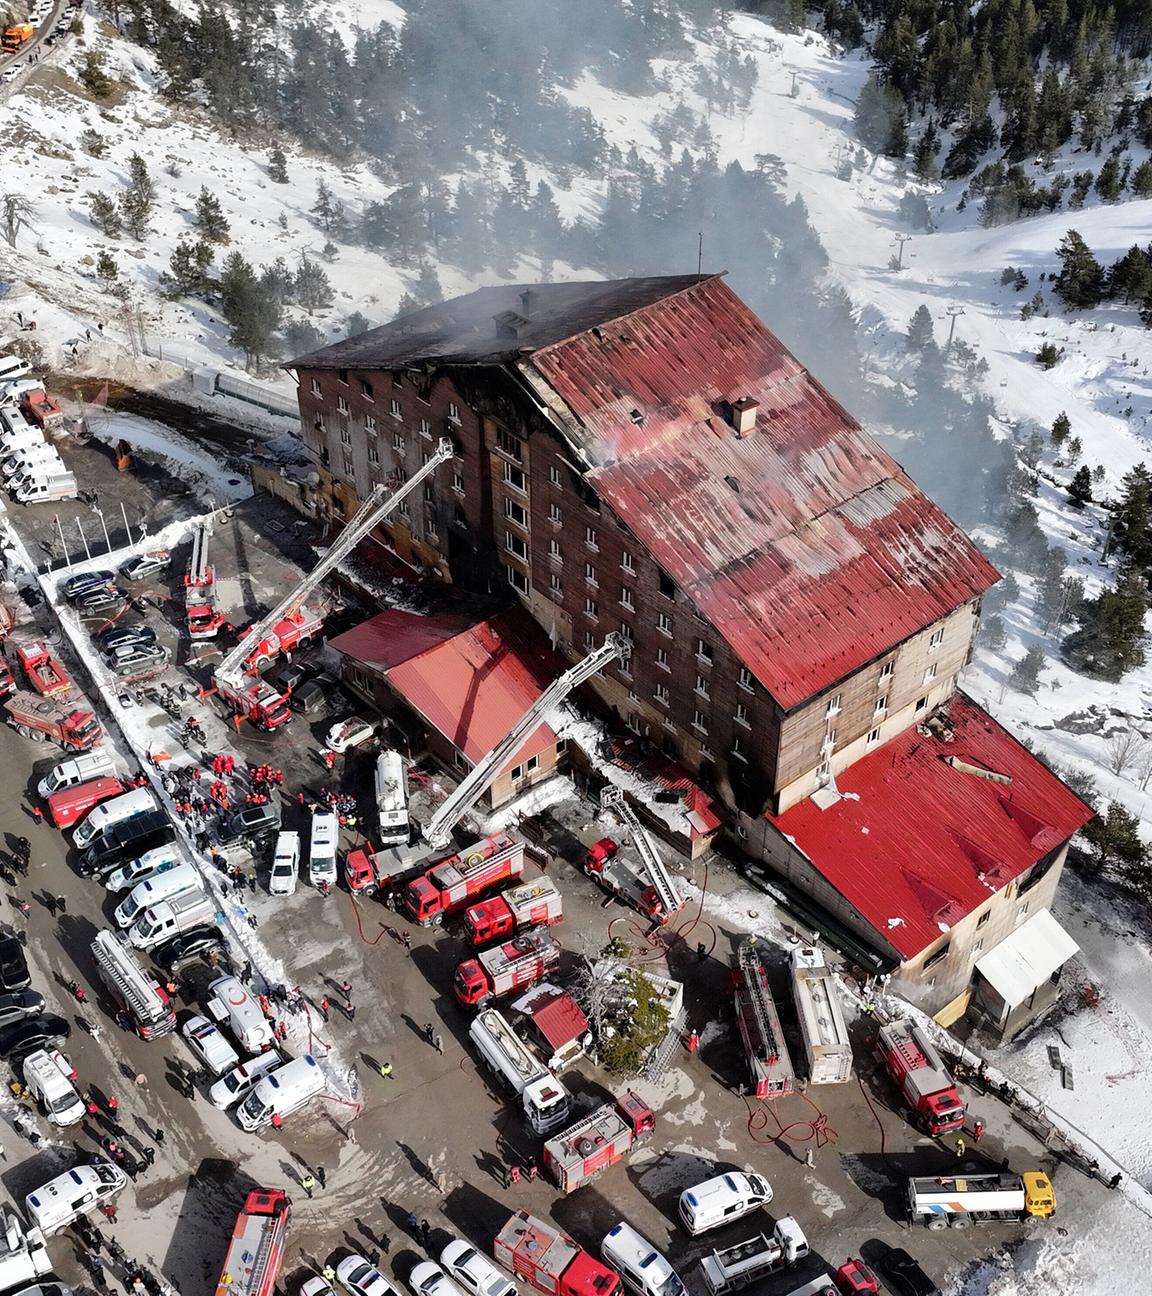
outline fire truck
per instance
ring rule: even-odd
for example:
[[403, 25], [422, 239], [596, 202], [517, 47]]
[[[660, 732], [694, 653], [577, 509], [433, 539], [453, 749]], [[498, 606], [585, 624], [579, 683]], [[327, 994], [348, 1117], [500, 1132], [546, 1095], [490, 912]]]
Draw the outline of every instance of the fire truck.
[[754, 936], [741, 943], [737, 956], [737, 964], [733, 972], [733, 985], [738, 1028], [744, 1045], [753, 1091], [758, 1099], [772, 1099], [793, 1091], [795, 1074], [771, 991], [759, 944]]
[[568, 1237], [546, 1223], [524, 1211], [519, 1211], [509, 1219], [494, 1240], [493, 1252], [497, 1262], [510, 1272], [546, 1296], [615, 1296], [621, 1285], [620, 1277], [615, 1271], [600, 1263]]
[[91, 710], [73, 706], [69, 698], [45, 698], [24, 689], [13, 694], [4, 704], [10, 722], [22, 736], [38, 741], [50, 739], [69, 750], [88, 751], [99, 743], [103, 736], [102, 728]]
[[615, 1097], [614, 1103], [602, 1106], [583, 1119], [545, 1142], [543, 1153], [544, 1168], [564, 1194], [572, 1192], [618, 1162], [647, 1139], [654, 1127], [654, 1113], [629, 1089]]
[[1029, 1171], [1021, 1174], [993, 1173], [945, 1177], [909, 1178], [907, 1194], [910, 1221], [925, 1223], [930, 1230], [939, 1231], [951, 1226], [961, 1228], [989, 1222], [1024, 1222], [1052, 1217], [1056, 1211], [1055, 1195], [1050, 1179], [1043, 1172]]
[[42, 697], [62, 697], [71, 693], [74, 687], [72, 680], [59, 661], [50, 653], [43, 641], [22, 641], [15, 644], [17, 658], [32, 689]]
[[704, 1282], [712, 1296], [723, 1296], [767, 1275], [795, 1265], [809, 1253], [809, 1246], [804, 1233], [793, 1216], [784, 1216], [777, 1220], [771, 1236], [760, 1234], [741, 1243], [714, 1251], [701, 1259], [701, 1271]]
[[880, 1028], [875, 1047], [876, 1055], [886, 1068], [901, 1091], [912, 1112], [913, 1122], [930, 1135], [939, 1135], [963, 1127], [966, 1115], [965, 1106], [942, 1059], [922, 1028], [907, 1019], [899, 1019]]
[[664, 924], [683, 907], [684, 901], [656, 846], [635, 815], [620, 789], [607, 786], [601, 793], [601, 805], [614, 811], [629, 828], [638, 860], [621, 855], [618, 843], [607, 837], [596, 842], [588, 849], [583, 862], [585, 872], [606, 889], [649, 918]]
[[401, 902], [405, 913], [421, 926], [441, 924], [446, 916], [466, 906], [472, 899], [507, 881], [521, 878], [524, 870], [524, 842], [506, 833], [497, 833], [442, 861], [408, 884], [402, 892]]
[[453, 992], [458, 1003], [465, 1007], [484, 1003], [495, 997], [500, 997], [539, 981], [559, 965], [561, 947], [545, 929], [523, 932], [510, 941], [481, 952], [475, 958], [463, 961], [457, 966], [453, 981]]
[[290, 1204], [286, 1194], [281, 1190], [257, 1189], [249, 1194], [238, 1216], [216, 1291], [216, 1296], [272, 1296], [284, 1257]]
[[465, 927], [472, 944], [478, 946], [520, 930], [543, 925], [555, 925], [563, 920], [562, 897], [554, 883], [547, 877], [511, 888], [501, 895], [469, 907], [464, 914]]
[[378, 893], [392, 906], [402, 888], [427, 871], [426, 859], [413, 860], [411, 856], [392, 850], [377, 852], [367, 848], [347, 852], [344, 863], [345, 880], [351, 892], [369, 897]]
[[543, 1064], [514, 1032], [503, 1016], [495, 1008], [482, 1008], [469, 1027], [469, 1036], [484, 1063], [520, 1100], [527, 1120], [538, 1134], [547, 1134], [563, 1125], [568, 1119], [571, 1109], [571, 1098], [565, 1087]]
[[216, 605], [215, 572], [209, 561], [210, 522], [203, 522], [193, 530], [191, 555], [184, 579], [187, 628], [191, 640], [202, 641], [214, 639], [226, 620]]

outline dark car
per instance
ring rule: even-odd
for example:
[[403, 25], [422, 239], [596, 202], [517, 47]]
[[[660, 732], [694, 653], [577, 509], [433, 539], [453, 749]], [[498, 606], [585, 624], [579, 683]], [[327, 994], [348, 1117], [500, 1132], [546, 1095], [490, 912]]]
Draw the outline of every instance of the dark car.
[[66, 579], [61, 585], [61, 591], [66, 599], [71, 602], [87, 592], [105, 588], [111, 586], [115, 579], [114, 572], [102, 570], [77, 575]]
[[0, 994], [0, 1028], [40, 1015], [45, 1010], [45, 999], [40, 993], [28, 989], [10, 993]]
[[197, 961], [213, 962], [221, 960], [225, 952], [225, 946], [218, 927], [211, 926], [198, 926], [174, 936], [154, 949], [151, 956], [156, 965], [167, 975], [179, 974], [188, 964]]
[[166, 549], [140, 555], [129, 560], [120, 567], [120, 577], [130, 582], [142, 581], [168, 569], [171, 561], [171, 554]]
[[0, 993], [12, 992], [26, 989], [31, 982], [23, 947], [15, 935], [9, 931], [0, 934]]
[[300, 714], [311, 715], [320, 712], [332, 701], [340, 697], [340, 687], [338, 681], [327, 675], [319, 675], [294, 690], [289, 699], [290, 708]]
[[925, 1273], [916, 1260], [905, 1249], [888, 1247], [884, 1254], [872, 1261], [874, 1267], [879, 1270], [892, 1290], [902, 1296], [941, 1296], [940, 1289]]
[[37, 1017], [0, 1029], [0, 1058], [12, 1060], [26, 1055], [41, 1048], [53, 1048], [70, 1035], [71, 1025], [66, 1019], [55, 1014], [43, 1014]]
[[154, 644], [156, 640], [156, 632], [149, 626], [142, 624], [133, 624], [123, 625], [117, 624], [100, 631], [95, 637], [95, 641], [103, 653], [109, 654], [119, 647]]
[[316, 673], [315, 669], [299, 662], [289, 662], [285, 661], [276, 666], [267, 676], [269, 682], [282, 692], [294, 691], [300, 687]]
[[102, 875], [155, 847], [166, 845], [175, 840], [175, 830], [162, 808], [138, 814], [106, 830], [85, 849], [79, 860], [78, 871], [84, 876]]
[[280, 812], [277, 806], [270, 803], [260, 805], [249, 805], [234, 814], [221, 828], [218, 833], [218, 842], [227, 845], [280, 830]]
[[87, 591], [74, 600], [74, 606], [79, 615], [83, 617], [110, 615], [123, 607], [127, 597], [125, 592], [115, 587], [104, 587]]

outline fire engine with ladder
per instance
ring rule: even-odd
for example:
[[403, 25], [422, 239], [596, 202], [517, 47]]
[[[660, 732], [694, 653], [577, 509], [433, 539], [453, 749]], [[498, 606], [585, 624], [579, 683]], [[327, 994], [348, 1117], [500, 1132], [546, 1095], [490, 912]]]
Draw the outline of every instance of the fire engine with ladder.
[[770, 989], [759, 942], [753, 936], [739, 946], [733, 977], [737, 1023], [744, 1046], [753, 1090], [757, 1099], [773, 1099], [792, 1092], [795, 1084], [795, 1074]]
[[440, 466], [455, 455], [451, 440], [443, 437], [422, 467], [398, 487], [392, 484], [377, 484], [316, 565], [269, 613], [252, 625], [215, 671], [213, 690], [225, 699], [236, 715], [267, 731], [281, 727], [289, 718], [287, 698], [260, 677], [259, 671], [282, 652], [290, 651], [322, 632], [324, 614], [305, 605], [308, 599], [346, 556]]
[[900, 1089], [912, 1113], [913, 1122], [930, 1135], [940, 1135], [963, 1127], [966, 1116], [965, 1106], [943, 1061], [922, 1027], [904, 1017], [880, 1027], [876, 1042], [876, 1054]]
[[600, 796], [601, 806], [616, 813], [629, 830], [640, 864], [619, 854], [619, 845], [610, 838], [603, 838], [590, 847], [584, 859], [584, 871], [607, 890], [650, 918], [664, 924], [683, 907], [684, 901], [649, 833], [644, 829], [620, 788], [610, 786], [603, 789]]
[[457, 965], [453, 980], [453, 993], [458, 1003], [465, 1007], [480, 1004], [536, 983], [559, 966], [561, 948], [545, 927], [524, 932]]
[[290, 1206], [285, 1192], [269, 1189], [257, 1189], [249, 1194], [238, 1216], [216, 1290], [216, 1296], [272, 1296], [284, 1257]]
[[195, 643], [214, 639], [226, 620], [216, 604], [215, 573], [209, 559], [209, 547], [212, 530], [212, 519], [205, 519], [193, 529], [191, 554], [184, 580], [187, 627], [190, 639]]

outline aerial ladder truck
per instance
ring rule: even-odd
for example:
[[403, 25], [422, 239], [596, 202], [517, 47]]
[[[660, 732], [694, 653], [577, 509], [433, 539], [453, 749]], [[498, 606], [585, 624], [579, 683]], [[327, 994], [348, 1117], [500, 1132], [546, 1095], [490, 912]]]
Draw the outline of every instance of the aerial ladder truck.
[[753, 1093], [760, 1099], [772, 1099], [792, 1092], [795, 1086], [795, 1074], [767, 977], [762, 949], [756, 938], [752, 936], [741, 944], [732, 976], [737, 1022], [748, 1064]]
[[455, 452], [450, 438], [441, 438], [436, 449], [418, 471], [398, 487], [391, 484], [377, 484], [317, 564], [269, 613], [252, 625], [214, 672], [215, 691], [226, 700], [239, 720], [248, 719], [259, 728], [272, 731], [289, 720], [288, 698], [260, 677], [259, 670], [283, 651], [289, 651], [321, 631], [324, 616], [306, 607], [306, 600], [368, 533], [389, 516], [438, 467], [452, 458]]
[[605, 642], [555, 679], [540, 695], [508, 733], [484, 756], [446, 799], [424, 828], [423, 835], [429, 846], [438, 850], [449, 843], [455, 827], [482, 797], [500, 772], [539, 725], [550, 710], [562, 703], [574, 689], [598, 673], [614, 659], [625, 660], [631, 651], [631, 643], [616, 631], [606, 635]]
[[619, 845], [610, 838], [602, 839], [589, 848], [584, 861], [585, 871], [605, 888], [647, 916], [664, 923], [683, 907], [684, 902], [654, 843], [619, 788], [610, 786], [603, 789], [600, 795], [601, 806], [616, 813], [630, 831], [640, 865], [618, 855]]
[[211, 519], [205, 519], [194, 528], [192, 538], [192, 551], [184, 579], [187, 625], [189, 636], [194, 643], [214, 639], [226, 619], [217, 609], [214, 571], [209, 561], [209, 544], [212, 526]]

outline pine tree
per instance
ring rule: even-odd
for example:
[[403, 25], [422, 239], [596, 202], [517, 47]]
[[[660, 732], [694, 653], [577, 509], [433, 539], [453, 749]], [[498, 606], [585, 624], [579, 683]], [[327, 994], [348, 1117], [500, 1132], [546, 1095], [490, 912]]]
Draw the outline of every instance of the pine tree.
[[129, 160], [129, 188], [135, 191], [150, 204], [154, 202], [156, 198], [155, 188], [145, 161], [139, 154], [133, 153]]
[[1111, 203], [1118, 200], [1122, 192], [1121, 173], [1120, 166], [1116, 158], [1110, 156], [1105, 162], [1097, 176], [1094, 185], [1095, 190], [1102, 201]]
[[142, 241], [148, 230], [148, 222], [154, 204], [146, 198], [142, 192], [136, 189], [127, 189], [120, 195], [118, 211], [119, 219], [125, 229], [133, 238]]
[[159, 276], [161, 290], [166, 297], [173, 299], [189, 296], [204, 296], [210, 285], [210, 271], [214, 254], [212, 245], [202, 238], [194, 242], [189, 239], [181, 238], [178, 242], [170, 258], [168, 271]]
[[1136, 301], [1143, 301], [1152, 291], [1152, 261], [1145, 250], [1134, 244], [1125, 255], [1112, 264], [1107, 275], [1108, 296], [1122, 299], [1126, 304]]
[[335, 199], [324, 181], [320, 180], [317, 186], [317, 200], [311, 211], [322, 230], [329, 235], [338, 234], [344, 223], [343, 205]]
[[1070, 309], [1090, 309], [1100, 304], [1104, 294], [1104, 275], [1101, 265], [1089, 249], [1078, 231], [1069, 229], [1055, 250], [1062, 265], [1055, 283], [1055, 291]]
[[105, 99], [111, 94], [114, 83], [106, 70], [105, 56], [99, 50], [89, 50], [84, 53], [77, 75], [80, 82], [95, 99]]
[[1043, 342], [1037, 353], [1037, 360], [1041, 367], [1046, 370], [1054, 368], [1060, 362], [1064, 351], [1051, 342]]
[[269, 179], [278, 184], [289, 184], [289, 177], [287, 169], [287, 159], [282, 149], [277, 146], [271, 150], [268, 160], [268, 171]]
[[221, 208], [219, 199], [203, 185], [196, 200], [196, 208], [193, 223], [200, 235], [200, 239], [210, 244], [227, 245], [230, 241], [230, 226]]
[[1068, 487], [1068, 498], [1073, 507], [1081, 509], [1092, 500], [1092, 486], [1090, 470], [1083, 464], [1073, 476]]
[[913, 154], [913, 171], [919, 179], [926, 181], [934, 179], [937, 173], [936, 158], [939, 148], [939, 133], [935, 125], [934, 119], [930, 118], [925, 129], [918, 139]]
[[1112, 548], [1125, 555], [1138, 571], [1148, 571], [1152, 565], [1152, 475], [1142, 461], [1134, 466], [1122, 479], [1120, 497], [1112, 530]]
[[347, 317], [345, 324], [345, 336], [352, 337], [365, 333], [372, 327], [371, 323], [361, 312], [354, 312]]
[[888, 132], [884, 145], [884, 152], [886, 156], [896, 159], [901, 159], [906, 156], [908, 148], [908, 112], [902, 105], [891, 115]]
[[304, 256], [295, 277], [295, 289], [297, 301], [311, 314], [316, 310], [328, 307], [332, 302], [333, 294], [330, 282], [326, 274], [320, 266]]
[[910, 321], [907, 336], [907, 349], [911, 351], [923, 351], [930, 343], [934, 343], [934, 325], [929, 309], [925, 304], [921, 304], [914, 313]]
[[1144, 620], [1147, 604], [1147, 587], [1139, 577], [1131, 574], [1121, 579], [1116, 588], [1103, 591], [1097, 599], [1087, 601], [1080, 613], [1081, 626], [1064, 640], [1063, 654], [1072, 667], [1094, 677], [1116, 682], [1128, 671], [1145, 663], [1144, 643], [1146, 639]]
[[89, 212], [92, 222], [106, 237], [115, 238], [121, 233], [122, 227], [121, 217], [114, 201], [105, 192], [95, 191], [89, 196]]
[[224, 262], [220, 280], [221, 310], [230, 327], [230, 344], [244, 352], [248, 367], [271, 351], [282, 314], [280, 303], [263, 288], [251, 266], [238, 252], [233, 252]]
[[114, 258], [105, 250], [101, 250], [97, 256], [95, 268], [97, 276], [105, 288], [110, 287], [119, 278], [119, 270]]
[[1133, 194], [1138, 198], [1146, 198], [1152, 196], [1152, 161], [1146, 159], [1137, 166], [1130, 179], [1130, 187]]
[[299, 357], [322, 348], [327, 340], [324, 334], [308, 321], [302, 320], [293, 320], [282, 326], [281, 333], [286, 353], [291, 357]]
[[1134, 881], [1145, 890], [1147, 886], [1148, 847], [1141, 836], [1139, 817], [1125, 808], [1120, 802], [1110, 802], [1103, 814], [1099, 814], [1081, 830], [1083, 838], [1090, 846], [1096, 871], [1114, 870], [1121, 876]]
[[415, 288], [415, 295], [422, 305], [430, 305], [443, 300], [443, 292], [435, 266], [429, 261], [425, 260], [421, 262], [419, 275]]
[[1024, 656], [1015, 666], [1008, 679], [1008, 686], [1034, 697], [1039, 685], [1041, 671], [1046, 664], [1046, 656], [1043, 649], [1035, 646], [1028, 648]]
[[1060, 450], [1071, 431], [1071, 422], [1065, 411], [1061, 411], [1053, 421], [1050, 431], [1050, 437], [1053, 447], [1058, 451]]
[[981, 637], [986, 646], [994, 652], [998, 652], [1003, 649], [1007, 641], [1007, 632], [1002, 618], [998, 615], [992, 615], [984, 619], [981, 628]]

